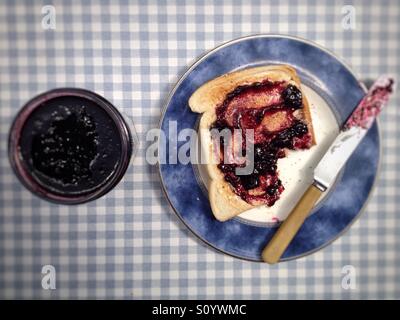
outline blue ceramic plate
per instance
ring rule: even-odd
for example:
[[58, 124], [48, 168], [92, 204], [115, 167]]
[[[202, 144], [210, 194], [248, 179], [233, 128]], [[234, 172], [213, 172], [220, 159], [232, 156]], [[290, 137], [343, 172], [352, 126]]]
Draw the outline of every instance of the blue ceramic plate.
[[[161, 129], [167, 133], [170, 121], [177, 121], [178, 131], [185, 128], [196, 128], [199, 115], [190, 111], [187, 100], [197, 88], [207, 81], [234, 70], [264, 64], [283, 63], [295, 66], [303, 83], [311, 87], [328, 102], [340, 125], [344, 122], [366, 92], [349, 67], [331, 53], [312, 42], [298, 38], [276, 35], [258, 35], [238, 39], [219, 46], [203, 56], [184, 74], [170, 94], [160, 122]], [[281, 260], [294, 259], [314, 252], [322, 248], [340, 236], [357, 218], [368, 198], [376, 177], [380, 154], [380, 141], [378, 127], [375, 123], [365, 138], [347, 163], [334, 188], [307, 219], [297, 235], [285, 252]], [[190, 164], [172, 164], [166, 163], [159, 166], [162, 185], [167, 197], [176, 214], [193, 233], [212, 247], [232, 256], [248, 260], [261, 261], [261, 251], [276, 231], [278, 226], [261, 226], [244, 223], [242, 219], [235, 219], [222, 223], [214, 218], [207, 198], [196, 178], [195, 168]], [[159, 146], [159, 154], [169, 156], [169, 142], [167, 138], [167, 144]], [[186, 143], [178, 142], [177, 148]]]

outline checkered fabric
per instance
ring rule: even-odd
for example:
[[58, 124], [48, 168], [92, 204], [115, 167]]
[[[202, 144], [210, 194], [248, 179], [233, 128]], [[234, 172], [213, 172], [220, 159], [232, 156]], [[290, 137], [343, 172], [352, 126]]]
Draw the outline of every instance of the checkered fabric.
[[[147, 164], [144, 157], [146, 148], [145, 135], [148, 130], [157, 127], [165, 99], [178, 78], [202, 53], [226, 41], [242, 36], [259, 33], [280, 33], [300, 36], [315, 41], [342, 56], [362, 79], [372, 79], [383, 73], [392, 73], [400, 79], [400, 5], [398, 1], [266, 1], [150, 1], [13, 1], [0, 1], [0, 297], [52, 299], [79, 298], [109, 298], [250, 299], [315, 298], [342, 299], [365, 298], [400, 298], [400, 220], [397, 216], [400, 158], [398, 153], [400, 128], [399, 94], [381, 116], [382, 154], [379, 179], [364, 213], [345, 235], [323, 250], [307, 257], [273, 266], [243, 261], [221, 254], [206, 246], [188, 231], [174, 214], [163, 194], [156, 168]], [[137, 155], [120, 184], [104, 197], [84, 205], [72, 206], [53, 205], [34, 196], [21, 185], [11, 170], [7, 156], [7, 141], [10, 124], [17, 111], [30, 97], [52, 88], [66, 86], [87, 88], [103, 95], [134, 120], [141, 142]], [[56, 268], [56, 290], [43, 290], [41, 268], [48, 263]], [[42, 6], [51, 4], [56, 10], [55, 30], [42, 28]], [[342, 288], [343, 268], [347, 265], [355, 266], [355, 289]], [[355, 12], [355, 29], [343, 29], [343, 5], [353, 5]]]

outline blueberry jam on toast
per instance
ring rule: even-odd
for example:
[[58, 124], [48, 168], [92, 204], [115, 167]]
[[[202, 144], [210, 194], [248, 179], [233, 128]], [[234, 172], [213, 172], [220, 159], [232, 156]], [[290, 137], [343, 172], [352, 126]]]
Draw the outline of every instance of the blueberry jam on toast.
[[277, 201], [284, 190], [284, 186], [279, 178], [277, 163], [278, 159], [286, 156], [286, 150], [309, 149], [313, 144], [313, 137], [308, 122], [304, 116], [304, 103], [303, 94], [297, 86], [283, 81], [275, 81], [266, 80], [239, 86], [227, 94], [225, 100], [215, 109], [216, 121], [212, 124], [211, 129], [215, 128], [219, 130], [228, 129], [232, 132], [236, 129], [241, 129], [242, 141], [246, 141], [246, 129], [254, 130], [254, 168], [252, 173], [248, 175], [237, 175], [235, 169], [244, 164], [230, 163], [224, 159], [224, 153], [222, 149], [227, 142], [222, 140], [218, 169], [223, 173], [225, 181], [231, 185], [236, 195], [251, 205], [265, 204], [271, 207]]

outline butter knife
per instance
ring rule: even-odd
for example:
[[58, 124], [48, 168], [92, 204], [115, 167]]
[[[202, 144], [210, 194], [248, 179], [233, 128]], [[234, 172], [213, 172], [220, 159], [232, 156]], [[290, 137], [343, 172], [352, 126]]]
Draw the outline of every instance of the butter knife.
[[387, 103], [391, 94], [394, 90], [394, 80], [387, 76], [380, 76], [374, 83], [347, 120], [336, 138], [322, 158], [314, 170], [314, 178], [313, 182], [293, 209], [287, 218], [278, 229], [263, 251], [262, 258], [265, 262], [272, 264], [277, 263], [288, 246], [297, 233], [322, 193], [326, 191], [334, 182], [336, 177], [367, 132], [382, 109]]

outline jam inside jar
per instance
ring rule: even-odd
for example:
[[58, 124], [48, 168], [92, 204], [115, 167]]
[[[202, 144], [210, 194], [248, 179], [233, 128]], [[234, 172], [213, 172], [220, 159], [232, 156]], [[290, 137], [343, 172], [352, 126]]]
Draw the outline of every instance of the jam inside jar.
[[12, 166], [18, 177], [27, 188], [44, 199], [58, 203], [71, 204], [87, 202], [103, 195], [109, 191], [120, 181], [126, 170], [135, 147], [135, 133], [131, 124], [118, 111], [111, 103], [95, 93], [81, 89], [55, 89], [38, 96], [28, 102], [18, 114], [11, 129], [9, 141], [9, 155]]

